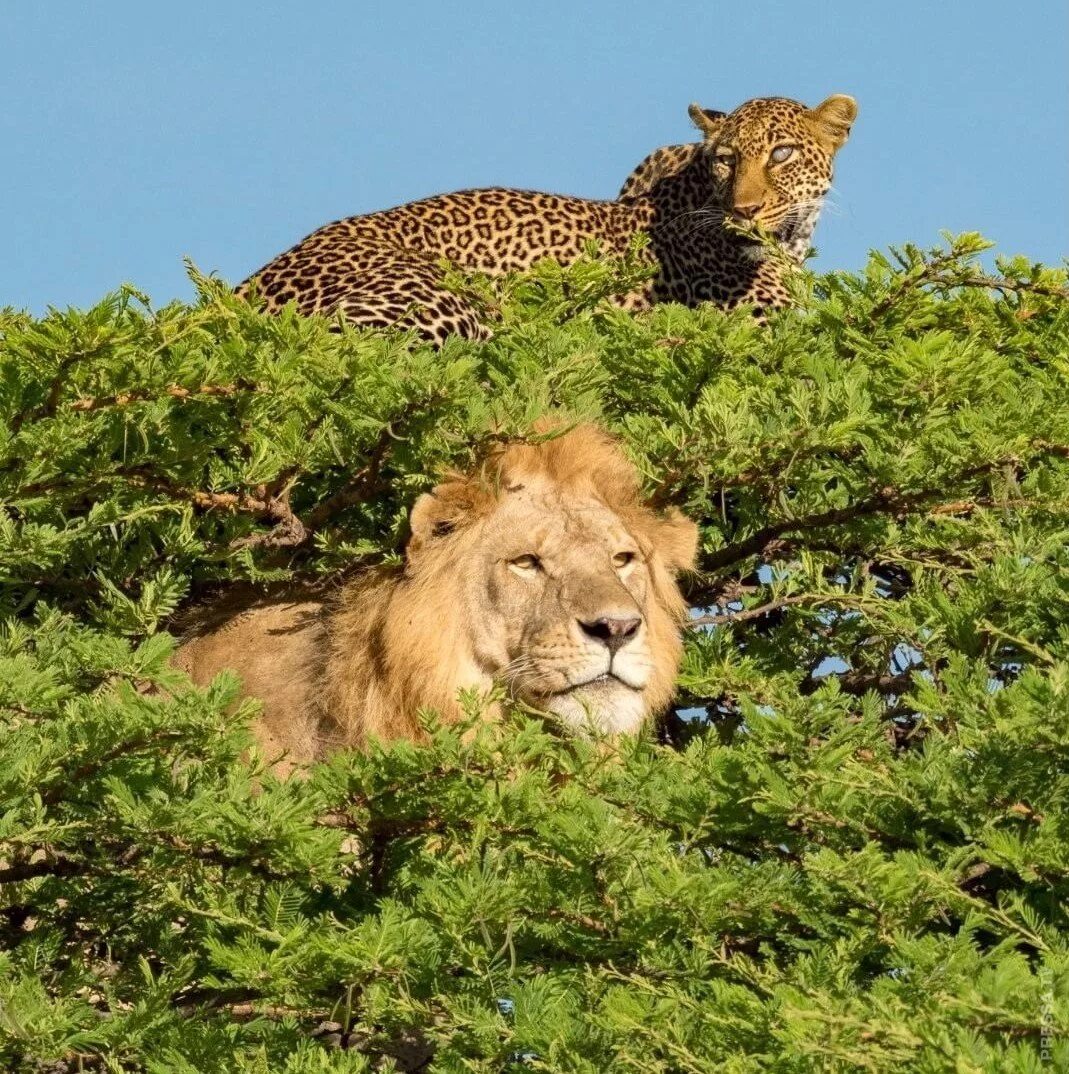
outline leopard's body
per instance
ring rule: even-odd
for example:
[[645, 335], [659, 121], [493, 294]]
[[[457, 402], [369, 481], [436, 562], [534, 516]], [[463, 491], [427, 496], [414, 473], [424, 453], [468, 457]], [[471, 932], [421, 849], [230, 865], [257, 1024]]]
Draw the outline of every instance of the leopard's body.
[[[857, 109], [850, 97], [834, 96], [814, 110], [782, 97], [750, 100], [728, 115], [691, 107], [691, 116], [704, 134], [703, 142], [658, 148], [631, 173], [616, 200], [605, 201], [505, 188], [470, 190], [441, 195], [325, 225], [261, 269], [237, 288], [244, 295], [254, 286], [270, 312], [293, 300], [301, 313], [339, 311], [356, 324], [378, 327], [411, 327], [439, 343], [452, 334], [484, 339], [489, 332], [465, 297], [444, 289], [439, 263], [443, 258], [463, 269], [495, 274], [524, 269], [549, 256], [566, 265], [579, 257], [591, 239], [606, 253], [625, 254], [636, 233], [646, 233], [657, 274], [641, 288], [618, 299], [621, 306], [637, 311], [658, 302], [675, 301], [691, 306], [708, 300], [728, 309], [747, 302], [763, 309], [788, 302], [781, 260], [767, 257], [760, 242], [730, 226], [731, 221], [752, 221], [773, 235], [790, 259], [800, 262], [806, 254], [822, 200], [830, 186], [834, 154], [845, 140]], [[784, 160], [772, 160], [770, 154], [789, 149]]]

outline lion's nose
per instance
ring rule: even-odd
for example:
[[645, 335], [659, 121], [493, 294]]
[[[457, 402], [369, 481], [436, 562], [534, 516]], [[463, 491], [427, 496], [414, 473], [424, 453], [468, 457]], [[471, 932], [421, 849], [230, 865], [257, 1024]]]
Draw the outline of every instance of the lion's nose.
[[580, 627], [587, 636], [603, 643], [613, 653], [620, 649], [637, 633], [642, 621], [640, 617], [613, 617], [605, 616], [592, 621], [579, 620]]

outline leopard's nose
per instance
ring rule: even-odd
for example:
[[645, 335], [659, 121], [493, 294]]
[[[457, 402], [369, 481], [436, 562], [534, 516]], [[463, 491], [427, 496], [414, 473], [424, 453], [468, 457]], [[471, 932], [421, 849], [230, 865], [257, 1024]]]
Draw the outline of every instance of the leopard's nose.
[[604, 644], [613, 654], [617, 651], [636, 635], [642, 622], [641, 617], [618, 617], [604, 616], [592, 621], [579, 620], [579, 625], [585, 635]]
[[733, 208], [734, 215], [740, 218], [750, 220], [754, 219], [764, 206], [764, 202], [746, 202], [735, 204]]

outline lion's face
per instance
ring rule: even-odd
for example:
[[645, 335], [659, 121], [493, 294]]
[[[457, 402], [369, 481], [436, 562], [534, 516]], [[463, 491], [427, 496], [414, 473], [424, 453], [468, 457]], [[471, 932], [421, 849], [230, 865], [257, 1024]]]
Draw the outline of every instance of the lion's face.
[[614, 513], [598, 502], [564, 494], [542, 482], [530, 484], [508, 495], [484, 527], [479, 550], [483, 568], [481, 582], [474, 590], [477, 660], [521, 700], [553, 712], [573, 726], [591, 720], [604, 731], [628, 731], [640, 724], [648, 708], [645, 697], [654, 665], [648, 623], [651, 581], [647, 557], [650, 553]]
[[670, 699], [681, 650], [678, 631], [681, 604], [673, 573], [692, 564], [696, 535], [695, 526], [677, 513], [663, 518], [636, 503], [622, 512], [609, 507], [594, 484], [564, 485], [541, 473], [512, 474], [502, 480], [491, 507], [470, 520], [450, 507], [450, 486], [440, 486], [423, 513], [413, 512], [414, 540], [408, 553], [412, 568], [440, 569], [447, 555], [462, 572], [463, 622], [469, 632], [469, 659], [480, 676], [504, 684], [516, 699], [557, 716], [569, 726], [611, 733], [635, 731], [647, 716]]

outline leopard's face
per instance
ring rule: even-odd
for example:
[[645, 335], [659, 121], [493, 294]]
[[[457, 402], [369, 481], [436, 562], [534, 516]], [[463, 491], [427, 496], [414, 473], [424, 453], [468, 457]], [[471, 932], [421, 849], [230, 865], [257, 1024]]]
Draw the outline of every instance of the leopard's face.
[[831, 185], [834, 155], [846, 140], [857, 109], [852, 98], [836, 94], [814, 110], [785, 98], [760, 98], [748, 101], [729, 115], [691, 107], [691, 116], [704, 134], [704, 153], [716, 191], [716, 199], [726, 215], [740, 222], [751, 222], [788, 244], [816, 214]]

